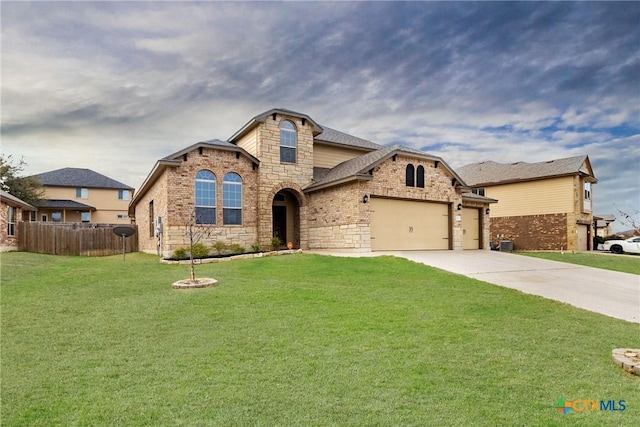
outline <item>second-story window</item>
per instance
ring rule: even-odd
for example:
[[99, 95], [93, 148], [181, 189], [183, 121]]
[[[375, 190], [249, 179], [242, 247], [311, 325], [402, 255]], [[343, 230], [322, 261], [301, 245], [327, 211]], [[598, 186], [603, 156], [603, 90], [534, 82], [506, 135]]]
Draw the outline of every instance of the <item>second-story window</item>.
[[76, 188], [76, 198], [87, 199], [88, 197], [88, 189], [86, 188]]
[[591, 211], [591, 200], [592, 196], [591, 191], [591, 183], [589, 182], [584, 182], [584, 191], [583, 206], [583, 210], [588, 212]]
[[118, 199], [121, 200], [129, 200], [130, 198], [130, 190], [126, 190], [120, 189], [122, 190], [118, 190]]
[[408, 164], [406, 168], [406, 186], [413, 187], [415, 186], [415, 169], [413, 164]]
[[416, 170], [416, 186], [420, 188], [424, 188], [425, 187], [424, 174], [425, 170], [423, 166], [419, 165]]
[[293, 123], [287, 120], [281, 122], [279, 127], [280, 131], [280, 161], [287, 163], [296, 163], [296, 157], [297, 135], [296, 129]]

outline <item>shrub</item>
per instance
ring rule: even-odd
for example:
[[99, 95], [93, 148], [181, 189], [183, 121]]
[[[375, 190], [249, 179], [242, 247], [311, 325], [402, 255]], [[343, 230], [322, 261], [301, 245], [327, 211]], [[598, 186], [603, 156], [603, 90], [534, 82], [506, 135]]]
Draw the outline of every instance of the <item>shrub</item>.
[[282, 243], [281, 239], [277, 237], [273, 237], [271, 240], [271, 246], [274, 251], [278, 250], [282, 244]]
[[175, 249], [173, 253], [172, 258], [180, 260], [180, 259], [184, 259], [188, 258], [188, 253], [187, 248], [181, 247], [176, 249]]
[[238, 244], [233, 244], [230, 246], [230, 250], [235, 254], [241, 254], [245, 252], [245, 248], [242, 245]]
[[218, 255], [222, 255], [225, 250], [227, 247], [226, 243], [221, 241], [217, 241], [213, 246], [213, 248], [217, 251]]
[[192, 245], [192, 255], [194, 259], [199, 259], [207, 257], [209, 254], [209, 248], [203, 244], [201, 243], [197, 243]]
[[251, 245], [251, 251], [255, 253], [257, 253], [261, 251], [259, 244], [256, 241], [255, 243]]

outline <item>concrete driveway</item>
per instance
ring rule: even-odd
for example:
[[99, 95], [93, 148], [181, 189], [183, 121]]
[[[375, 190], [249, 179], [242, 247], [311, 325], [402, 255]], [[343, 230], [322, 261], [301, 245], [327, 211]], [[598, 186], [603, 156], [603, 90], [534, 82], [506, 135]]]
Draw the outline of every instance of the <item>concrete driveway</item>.
[[[581, 308], [631, 322], [640, 323], [640, 276], [606, 270], [494, 251], [478, 250], [476, 251], [415, 251], [379, 252], [363, 254], [329, 253], [338, 256], [364, 256], [393, 255], [494, 284], [519, 290], [525, 293], [532, 294], [559, 301]], [[567, 258], [573, 254], [566, 253]]]

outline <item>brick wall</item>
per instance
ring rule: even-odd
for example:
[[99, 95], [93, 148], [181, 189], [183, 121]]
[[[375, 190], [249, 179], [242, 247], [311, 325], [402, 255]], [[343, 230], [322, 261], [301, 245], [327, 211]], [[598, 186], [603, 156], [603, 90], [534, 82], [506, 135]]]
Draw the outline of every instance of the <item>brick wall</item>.
[[[216, 177], [216, 224], [196, 226], [199, 231], [209, 234], [200, 241], [206, 245], [213, 245], [217, 240], [230, 244], [238, 243], [248, 249], [257, 241], [257, 194], [258, 168], [254, 169], [252, 160], [241, 154], [238, 158], [235, 152], [204, 148], [201, 155], [197, 149], [187, 153], [187, 160], [182, 162], [180, 166], [167, 168], [164, 173], [137, 204], [135, 216], [140, 232], [139, 240], [140, 250], [155, 253], [158, 242], [157, 238], [149, 236], [149, 202], [153, 200], [154, 217], [161, 216], [164, 225], [161, 246], [161, 251], [164, 256], [170, 256], [174, 249], [188, 245], [187, 227], [195, 205], [195, 177], [197, 172], [204, 169], [210, 170]], [[234, 172], [241, 176], [243, 184], [243, 202], [242, 225], [223, 225], [223, 199], [222, 184], [224, 175], [229, 172]]]
[[515, 216], [491, 218], [491, 238], [498, 243], [502, 240], [509, 240], [513, 241], [515, 250], [572, 250], [568, 247], [567, 224], [567, 214], [545, 214], [541, 215]]
[[[393, 197], [407, 199], [449, 203], [455, 206], [462, 201], [461, 195], [451, 184], [451, 175], [441, 167], [435, 168], [433, 161], [411, 158], [406, 156], [398, 155], [395, 160], [390, 158], [374, 168], [371, 181], [358, 181], [309, 193], [309, 248], [344, 249], [366, 251], [371, 250], [371, 240], [369, 204], [362, 203], [363, 195]], [[425, 169], [425, 188], [406, 187], [406, 165], [411, 162], [415, 167], [422, 165]], [[454, 213], [452, 223], [453, 249], [462, 250], [462, 225]], [[489, 223], [486, 219], [485, 230], [488, 239]]]

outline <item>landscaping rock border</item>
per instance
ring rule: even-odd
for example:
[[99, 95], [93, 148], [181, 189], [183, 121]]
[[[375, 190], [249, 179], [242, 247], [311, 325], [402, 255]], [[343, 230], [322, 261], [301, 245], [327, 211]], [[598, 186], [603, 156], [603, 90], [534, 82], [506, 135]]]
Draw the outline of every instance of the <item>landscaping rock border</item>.
[[615, 363], [623, 369], [631, 373], [636, 375], [640, 375], [640, 349], [633, 349], [619, 348], [612, 351], [612, 357]]
[[219, 282], [217, 280], [210, 278], [199, 278], [194, 281], [188, 279], [177, 281], [172, 284], [172, 288], [177, 289], [187, 289], [202, 288], [214, 286]]
[[[223, 262], [241, 259], [250, 259], [270, 256], [289, 255], [287, 254], [301, 253], [302, 249], [294, 249], [292, 250], [283, 250], [279, 251], [263, 252], [242, 254], [225, 257], [219, 257], [198, 259], [194, 259], [194, 264], [201, 264]], [[176, 260], [162, 259], [161, 257], [160, 262], [166, 264], [189, 264], [191, 260]]]

